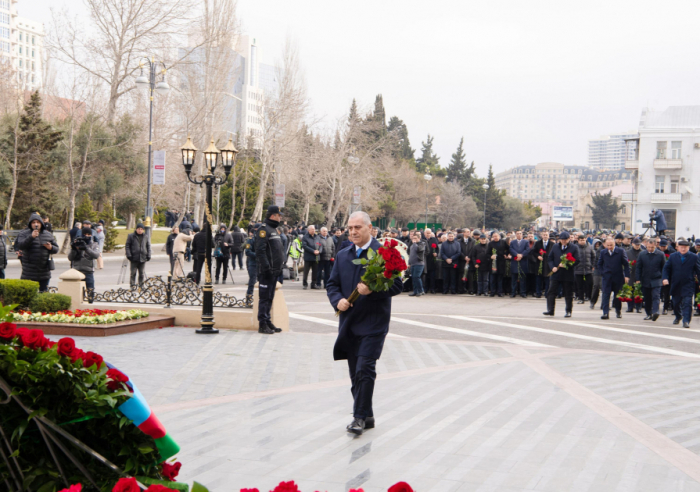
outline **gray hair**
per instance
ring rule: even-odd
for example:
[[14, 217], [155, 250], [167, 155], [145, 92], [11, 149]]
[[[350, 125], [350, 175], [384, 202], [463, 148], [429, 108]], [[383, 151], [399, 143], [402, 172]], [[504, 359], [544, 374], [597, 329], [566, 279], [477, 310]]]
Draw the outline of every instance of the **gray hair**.
[[359, 218], [357, 217], [362, 218], [364, 225], [366, 225], [371, 226], [372, 224], [370, 216], [365, 212], [363, 211], [355, 211], [357, 212], [353, 212], [348, 219]]

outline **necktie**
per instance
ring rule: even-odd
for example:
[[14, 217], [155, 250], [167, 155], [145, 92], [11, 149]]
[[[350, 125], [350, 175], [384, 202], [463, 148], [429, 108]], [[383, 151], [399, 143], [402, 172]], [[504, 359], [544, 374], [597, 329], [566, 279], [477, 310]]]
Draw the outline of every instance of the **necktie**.
[[358, 248], [357, 251], [356, 256], [357, 254], [357, 258], [359, 258], [363, 250], [362, 248]]

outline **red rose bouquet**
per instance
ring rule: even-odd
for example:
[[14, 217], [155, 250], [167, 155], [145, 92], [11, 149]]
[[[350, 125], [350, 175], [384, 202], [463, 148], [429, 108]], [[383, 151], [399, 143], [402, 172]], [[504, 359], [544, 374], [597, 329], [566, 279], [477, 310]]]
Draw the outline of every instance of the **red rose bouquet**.
[[641, 283], [639, 283], [634, 285], [634, 300], [635, 304], [640, 304], [642, 303], [644, 298], [642, 292], [642, 288]]
[[[540, 261], [538, 271], [538, 275], [542, 275], [543, 271], [543, 263], [544, 259]], [[545, 256], [546, 254], [546, 250], [542, 249], [540, 249], [539, 252], [539, 256], [541, 256], [544, 258], [544, 254]]]
[[[368, 286], [372, 292], [376, 292], [387, 291], [393, 284], [395, 279], [402, 276], [403, 273], [408, 267], [400, 252], [395, 247], [399, 245], [395, 239], [391, 239], [378, 249], [376, 253], [370, 247], [367, 251], [367, 258], [355, 259], [352, 263], [366, 266], [365, 272], [361, 278], [361, 282]], [[353, 303], [358, 299], [360, 295], [356, 288], [354, 289], [347, 301]], [[336, 310], [336, 316], [339, 316], [340, 311]]]
[[481, 260], [477, 259], [476, 262], [477, 266], [476, 267], [476, 280], [478, 284], [479, 278], [479, 267], [481, 263]]
[[[566, 254], [561, 256], [560, 258], [560, 262], [561, 268], [566, 269], [567, 269], [571, 266], [573, 266], [576, 261], [575, 257], [570, 253], [566, 253]], [[547, 276], [551, 276], [554, 272], [549, 272], [551, 273]]]
[[617, 298], [622, 302], [630, 302], [634, 300], [634, 293], [633, 288], [626, 283], [618, 293]]

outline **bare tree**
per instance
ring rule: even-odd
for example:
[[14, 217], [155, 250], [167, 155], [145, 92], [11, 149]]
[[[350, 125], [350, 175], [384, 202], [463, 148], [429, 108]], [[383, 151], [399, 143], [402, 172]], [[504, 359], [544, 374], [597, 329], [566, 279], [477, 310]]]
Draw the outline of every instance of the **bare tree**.
[[437, 206], [437, 216], [442, 223], [447, 225], [466, 226], [474, 226], [478, 224], [479, 218], [477, 208], [474, 200], [470, 197], [465, 195], [461, 186], [454, 182], [446, 182], [440, 178], [440, 182], [436, 183], [440, 198], [440, 202]]

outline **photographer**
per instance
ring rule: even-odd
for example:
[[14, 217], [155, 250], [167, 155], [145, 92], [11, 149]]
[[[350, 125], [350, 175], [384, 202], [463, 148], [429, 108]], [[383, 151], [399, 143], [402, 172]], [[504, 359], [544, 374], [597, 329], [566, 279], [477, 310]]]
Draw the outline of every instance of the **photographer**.
[[131, 265], [130, 276], [130, 284], [132, 288], [136, 288], [136, 276], [138, 272], [138, 286], [142, 285], [145, 280], [145, 268], [146, 262], [150, 261], [151, 257], [151, 246], [149, 238], [145, 234], [145, 228], [142, 223], [138, 223], [134, 232], [128, 235], [125, 247], [126, 256]]
[[656, 226], [657, 236], [663, 236], [667, 227], [665, 217], [662, 211], [653, 209], [649, 215], [651, 221], [656, 222]]
[[32, 214], [29, 219], [27, 227], [20, 232], [15, 242], [15, 251], [21, 253], [22, 261], [22, 272], [21, 279], [32, 280], [38, 282], [40, 292], [46, 292], [51, 276], [51, 271], [53, 267], [50, 255], [58, 253], [59, 249], [58, 245], [53, 235], [45, 229], [45, 225], [38, 214]]
[[94, 262], [100, 255], [100, 247], [97, 241], [93, 240], [91, 227], [82, 227], [81, 236], [75, 238], [71, 245], [71, 250], [67, 257], [71, 262], [71, 266], [85, 275], [85, 284], [88, 289], [94, 289]]

